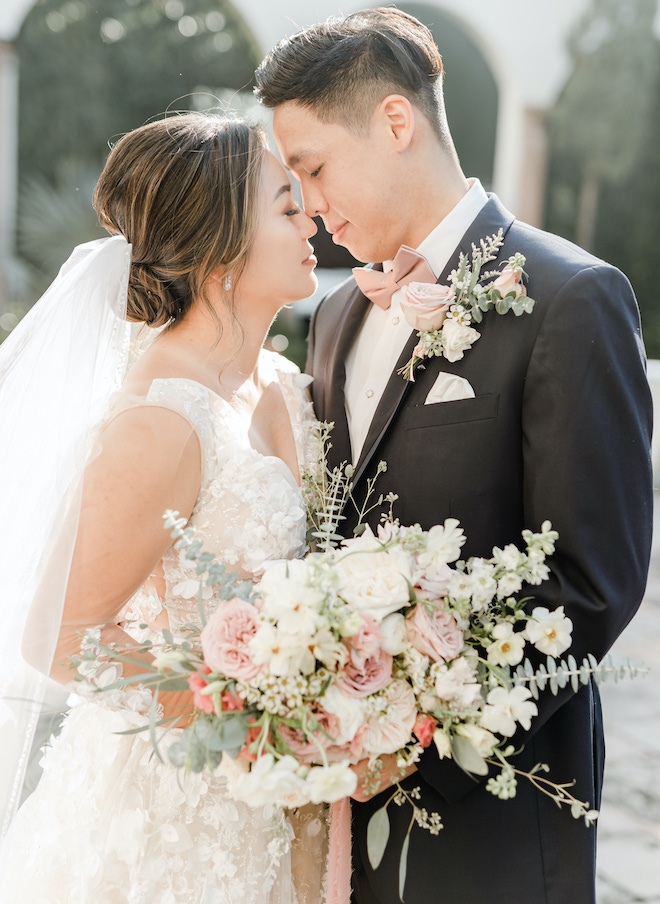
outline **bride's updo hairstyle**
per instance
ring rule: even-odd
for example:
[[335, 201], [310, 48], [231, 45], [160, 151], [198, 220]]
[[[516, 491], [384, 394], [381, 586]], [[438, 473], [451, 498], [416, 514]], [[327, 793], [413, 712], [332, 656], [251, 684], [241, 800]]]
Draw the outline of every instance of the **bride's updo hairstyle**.
[[256, 229], [257, 201], [265, 141], [261, 128], [236, 120], [208, 114], [186, 113], [151, 122], [124, 135], [113, 147], [96, 187], [94, 205], [101, 225], [112, 233], [121, 233], [132, 246], [132, 263], [128, 290], [127, 319], [154, 327], [172, 325], [183, 317], [197, 298], [211, 307], [205, 294], [206, 281], [218, 266], [226, 277], [220, 283], [225, 304], [232, 314], [232, 292], [241, 274]]

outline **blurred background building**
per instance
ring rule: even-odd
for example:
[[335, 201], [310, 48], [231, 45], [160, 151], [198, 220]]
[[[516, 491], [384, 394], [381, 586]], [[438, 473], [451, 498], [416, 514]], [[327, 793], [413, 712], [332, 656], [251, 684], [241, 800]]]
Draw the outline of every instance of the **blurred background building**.
[[[519, 218], [563, 235], [619, 266], [632, 280], [641, 308], [649, 357], [660, 358], [660, 306], [655, 277], [656, 241], [660, 225], [660, 0], [556, 0], [544, 4], [518, 0], [429, 0], [396, 4], [428, 24], [444, 57], [447, 113], [465, 173], [479, 177]], [[253, 69], [275, 41], [340, 10], [334, 0], [4, 0], [0, 4], [0, 342], [42, 291], [75, 244], [102, 234], [91, 206], [93, 187], [113, 138], [168, 110], [233, 108], [269, 125], [269, 115], [252, 98]], [[314, 299], [278, 316], [271, 341], [299, 362], [304, 359], [304, 322], [323, 291], [342, 278], [352, 262], [320, 229], [316, 242], [321, 290]], [[363, 1], [342, 2], [342, 14], [361, 9]]]

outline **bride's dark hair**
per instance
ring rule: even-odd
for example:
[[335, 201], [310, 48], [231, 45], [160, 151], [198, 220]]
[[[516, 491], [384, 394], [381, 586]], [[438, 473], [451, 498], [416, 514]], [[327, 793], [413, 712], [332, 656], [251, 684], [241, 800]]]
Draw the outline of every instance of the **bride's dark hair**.
[[210, 114], [187, 113], [152, 122], [127, 133], [114, 145], [95, 189], [94, 206], [101, 224], [112, 233], [121, 233], [132, 246], [132, 263], [128, 290], [127, 319], [157, 327], [179, 321], [197, 298], [209, 304], [203, 289], [214, 270], [220, 266], [225, 277], [222, 281], [223, 293], [230, 312], [233, 290], [241, 273], [256, 229], [257, 199], [265, 141], [261, 127]]

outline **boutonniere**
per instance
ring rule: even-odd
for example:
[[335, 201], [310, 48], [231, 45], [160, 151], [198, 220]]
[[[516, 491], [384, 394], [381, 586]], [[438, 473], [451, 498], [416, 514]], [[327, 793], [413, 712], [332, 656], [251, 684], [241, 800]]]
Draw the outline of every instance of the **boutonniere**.
[[512, 310], [516, 317], [533, 310], [534, 300], [529, 297], [523, 284], [525, 257], [519, 253], [512, 255], [500, 270], [481, 272], [484, 265], [495, 259], [504, 240], [502, 228], [497, 234], [481, 240], [479, 247], [473, 244], [471, 258], [461, 253], [458, 266], [450, 275], [448, 285], [412, 282], [402, 288], [401, 310], [411, 327], [418, 330], [418, 342], [409, 361], [398, 371], [406, 380], [414, 381], [414, 369], [423, 359], [440, 355], [451, 362], [459, 361], [466, 351], [480, 338], [480, 333], [471, 325], [482, 321], [484, 313], [493, 309], [500, 315]]

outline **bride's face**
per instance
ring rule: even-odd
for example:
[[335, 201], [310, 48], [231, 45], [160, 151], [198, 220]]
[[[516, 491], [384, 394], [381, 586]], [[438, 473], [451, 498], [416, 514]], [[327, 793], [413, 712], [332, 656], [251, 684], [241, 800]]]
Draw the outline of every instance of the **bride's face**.
[[311, 296], [318, 286], [314, 270], [317, 262], [308, 239], [317, 232], [316, 224], [294, 203], [289, 179], [284, 169], [271, 152], [264, 151], [256, 233], [248, 255], [246, 265], [239, 282], [238, 293], [247, 305], [252, 305], [263, 299], [265, 304], [274, 306], [274, 313], [285, 304]]

